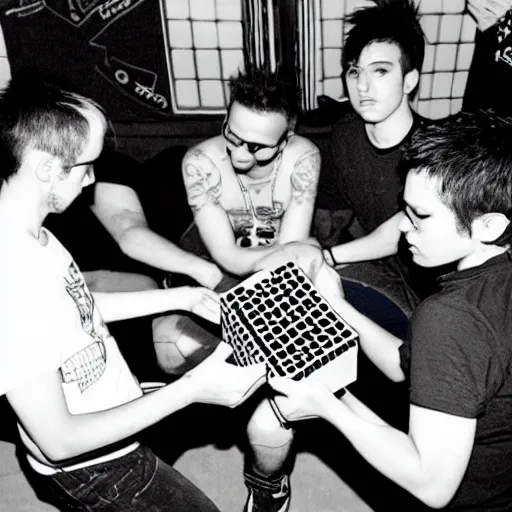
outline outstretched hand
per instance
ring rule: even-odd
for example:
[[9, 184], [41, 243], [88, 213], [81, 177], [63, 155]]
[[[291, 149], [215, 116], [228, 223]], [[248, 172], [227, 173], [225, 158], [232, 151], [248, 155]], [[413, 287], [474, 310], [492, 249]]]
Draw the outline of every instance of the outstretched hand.
[[195, 398], [197, 402], [216, 404], [233, 408], [241, 404], [248, 398], [262, 385], [266, 382], [266, 369], [263, 363], [254, 364], [247, 367], [238, 367], [225, 361], [232, 354], [232, 349], [226, 342], [221, 342], [210, 356], [183, 377], [191, 379], [195, 391]]
[[256, 265], [255, 270], [272, 270], [291, 261], [295, 262], [306, 274], [311, 280], [321, 295], [325, 297], [330, 303], [342, 300], [344, 296], [341, 280], [337, 272], [325, 262], [322, 252], [316, 240], [311, 239], [301, 242], [292, 242], [278, 247], [269, 255], [261, 259]]
[[269, 384], [278, 394], [275, 396], [274, 401], [283, 417], [288, 421], [296, 421], [314, 418], [323, 416], [323, 412], [328, 407], [329, 401], [335, 398], [331, 391], [321, 383], [306, 380], [296, 381], [287, 378], [279, 377], [274, 377], [269, 380]]
[[183, 305], [182, 309], [190, 312], [216, 324], [220, 324], [220, 302], [219, 295], [215, 292], [207, 288], [201, 287], [190, 287], [186, 286], [180, 288], [183, 298]]
[[255, 270], [272, 270], [291, 261], [295, 262], [314, 283], [317, 274], [323, 262], [323, 255], [321, 250], [312, 238], [306, 241], [296, 242], [291, 242], [283, 245], [277, 246], [273, 252], [259, 260], [255, 266]]

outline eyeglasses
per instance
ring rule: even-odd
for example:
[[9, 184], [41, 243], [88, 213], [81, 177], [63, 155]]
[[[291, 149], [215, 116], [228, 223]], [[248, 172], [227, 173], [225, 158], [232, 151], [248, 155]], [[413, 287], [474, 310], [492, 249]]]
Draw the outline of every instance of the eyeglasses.
[[92, 160], [83, 162], [79, 162], [67, 167], [67, 168], [71, 169], [75, 167], [86, 166], [92, 166], [96, 163], [98, 159], [96, 159]]
[[84, 176], [89, 176], [89, 178], [93, 179], [94, 177], [94, 166], [98, 159], [93, 160], [81, 162], [78, 162], [72, 165], [66, 166], [63, 167], [63, 171], [64, 170], [68, 173], [74, 168], [78, 167], [82, 167], [85, 166], [86, 170]]
[[271, 145], [246, 141], [242, 139], [232, 132], [226, 120], [225, 120], [222, 126], [222, 133], [225, 139], [231, 144], [238, 148], [238, 147], [245, 146], [245, 148], [249, 153], [253, 155], [258, 152], [265, 149], [275, 149], [286, 139], [288, 135], [288, 131], [286, 130], [275, 144]]

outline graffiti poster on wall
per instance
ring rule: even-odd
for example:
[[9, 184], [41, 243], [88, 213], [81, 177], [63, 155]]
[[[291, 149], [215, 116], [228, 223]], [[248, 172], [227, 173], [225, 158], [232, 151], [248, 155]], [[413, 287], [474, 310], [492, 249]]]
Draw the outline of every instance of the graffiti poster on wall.
[[7, 52], [12, 72], [28, 67], [37, 68], [43, 72], [57, 74], [78, 86], [82, 93], [93, 98], [104, 107], [113, 121], [142, 121], [157, 120], [172, 114], [170, 95], [169, 72], [166, 51], [167, 45], [162, 0], [0, 0], [0, 22], [3, 30]]

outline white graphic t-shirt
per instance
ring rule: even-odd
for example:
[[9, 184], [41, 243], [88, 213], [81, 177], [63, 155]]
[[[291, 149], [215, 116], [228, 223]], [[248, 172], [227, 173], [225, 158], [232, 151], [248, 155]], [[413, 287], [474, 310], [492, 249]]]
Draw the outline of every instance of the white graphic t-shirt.
[[[102, 319], [80, 271], [70, 255], [50, 232], [43, 230], [42, 236], [47, 236], [47, 243], [43, 246], [33, 239], [13, 232], [0, 222], [0, 235], [2, 242], [0, 256], [0, 395], [44, 373], [54, 370], [59, 372], [67, 405], [71, 415], [103, 410], [125, 403], [141, 396], [142, 392]], [[26, 439], [22, 430], [22, 439]]]

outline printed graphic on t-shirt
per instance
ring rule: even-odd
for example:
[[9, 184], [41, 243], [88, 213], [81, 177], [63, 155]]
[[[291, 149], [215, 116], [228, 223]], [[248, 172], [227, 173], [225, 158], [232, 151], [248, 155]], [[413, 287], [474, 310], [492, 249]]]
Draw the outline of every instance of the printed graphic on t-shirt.
[[84, 279], [75, 262], [72, 262], [68, 268], [69, 274], [66, 290], [75, 303], [80, 315], [81, 324], [84, 331], [92, 340], [91, 344], [81, 350], [65, 361], [60, 370], [63, 383], [71, 383], [76, 382], [80, 391], [83, 392], [101, 377], [105, 370], [106, 362], [106, 352], [104, 340], [109, 336], [108, 329], [99, 315], [95, 314], [95, 305], [92, 297], [85, 284]]
[[498, 46], [495, 57], [496, 62], [501, 61], [512, 67], [512, 10], [509, 10], [501, 20], [497, 23], [497, 32]]
[[255, 217], [248, 209], [235, 209], [227, 211], [231, 220], [237, 245], [244, 247], [249, 247], [270, 245], [274, 244], [279, 230], [281, 219], [284, 213], [283, 206], [280, 202], [274, 202], [273, 207], [263, 206], [259, 206], [255, 207]]

